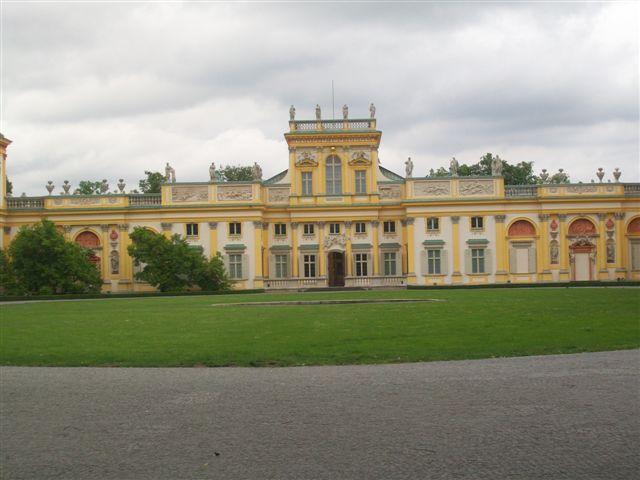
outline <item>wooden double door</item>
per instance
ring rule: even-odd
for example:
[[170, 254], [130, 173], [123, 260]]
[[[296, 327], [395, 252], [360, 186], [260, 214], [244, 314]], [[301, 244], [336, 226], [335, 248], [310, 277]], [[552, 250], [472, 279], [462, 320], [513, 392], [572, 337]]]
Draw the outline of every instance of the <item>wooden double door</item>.
[[328, 264], [328, 285], [333, 287], [338, 286], [345, 286], [345, 254], [342, 252], [329, 252], [327, 266]]

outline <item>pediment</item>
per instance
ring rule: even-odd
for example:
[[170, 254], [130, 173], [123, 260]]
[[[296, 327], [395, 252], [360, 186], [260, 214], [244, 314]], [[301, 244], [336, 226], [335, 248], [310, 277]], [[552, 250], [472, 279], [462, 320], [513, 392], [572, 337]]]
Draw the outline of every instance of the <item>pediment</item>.
[[303, 152], [298, 154], [296, 160], [296, 166], [312, 166], [314, 167], [318, 165], [318, 162], [314, 153], [308, 152]]
[[366, 152], [362, 151], [357, 151], [352, 154], [350, 159], [348, 163], [353, 166], [362, 165], [366, 166], [371, 165], [371, 161], [369, 156]]

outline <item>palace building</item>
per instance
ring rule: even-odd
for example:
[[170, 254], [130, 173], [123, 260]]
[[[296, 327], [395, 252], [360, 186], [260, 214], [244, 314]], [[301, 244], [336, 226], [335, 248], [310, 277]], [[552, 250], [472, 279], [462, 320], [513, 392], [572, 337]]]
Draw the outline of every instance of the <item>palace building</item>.
[[296, 121], [293, 108], [286, 138], [289, 149], [289, 169], [262, 181], [259, 166], [253, 182], [221, 182], [213, 166], [208, 182], [176, 182], [168, 165], [168, 179], [160, 194], [136, 194], [120, 192], [97, 195], [72, 195], [66, 182], [60, 195], [53, 194], [54, 184], [47, 185], [50, 195], [38, 197], [10, 197], [5, 191], [8, 139], [0, 135], [1, 182], [0, 187], [1, 247], [6, 248], [21, 226], [31, 224], [45, 217], [56, 223], [68, 239], [91, 249], [104, 278], [104, 291], [118, 292], [151, 290], [150, 286], [133, 278], [137, 268], [127, 253], [130, 231], [139, 226], [167, 235], [179, 234], [207, 255], [222, 254], [237, 288], [294, 289], [334, 286], [374, 288], [421, 285], [596, 281], [640, 280], [640, 184], [615, 181], [581, 184], [505, 185], [498, 166], [491, 177], [458, 177], [453, 164], [451, 177], [413, 177], [410, 159], [404, 177], [379, 165], [378, 150], [382, 133], [377, 128], [374, 107], [369, 119], [323, 120], [316, 111], [316, 120]]

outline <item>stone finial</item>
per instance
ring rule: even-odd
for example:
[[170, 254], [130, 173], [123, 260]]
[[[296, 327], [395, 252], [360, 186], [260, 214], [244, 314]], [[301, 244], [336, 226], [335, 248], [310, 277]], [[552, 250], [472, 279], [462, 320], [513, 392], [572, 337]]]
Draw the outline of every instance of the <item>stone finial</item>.
[[602, 167], [599, 167], [596, 173], [596, 174], [598, 178], [600, 183], [602, 183], [605, 173]]
[[316, 120], [320, 121], [321, 119], [321, 109], [318, 103], [315, 108], [315, 112]]
[[49, 195], [51, 195], [55, 187], [56, 186], [52, 183], [54, 182], [50, 180], [47, 183], [47, 185], [45, 187], [48, 192]]
[[343, 115], [343, 119], [346, 120], [348, 119], [348, 105], [346, 104], [344, 104], [342, 108]]
[[621, 175], [622, 173], [619, 169], [617, 166], [613, 172], [613, 175], [615, 179], [615, 182], [618, 183]]
[[374, 104], [375, 103], [370, 103], [369, 109], [370, 113], [370, 118], [373, 119], [375, 118], [376, 112], [376, 108]]
[[117, 186], [120, 192], [120, 193], [124, 193], [124, 190], [126, 185], [124, 181], [125, 180], [121, 178], [118, 183]]
[[289, 110], [290, 120], [290, 121], [294, 121], [295, 120], [296, 110], [294, 106], [295, 105], [291, 105]]
[[109, 189], [109, 185], [107, 179], [103, 179], [101, 184], [100, 185], [100, 193], [103, 194], [107, 193]]
[[64, 195], [69, 195], [69, 190], [70, 192], [71, 185], [68, 180], [64, 180], [62, 187], [63, 189]]
[[542, 169], [542, 171], [539, 177], [540, 177], [541, 182], [544, 184], [548, 183], [549, 179], [549, 174], [547, 170], [548, 169]]

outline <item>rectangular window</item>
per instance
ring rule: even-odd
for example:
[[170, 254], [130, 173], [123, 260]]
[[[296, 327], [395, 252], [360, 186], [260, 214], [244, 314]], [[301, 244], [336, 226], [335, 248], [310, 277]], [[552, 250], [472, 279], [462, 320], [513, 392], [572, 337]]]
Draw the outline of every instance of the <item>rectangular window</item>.
[[196, 223], [188, 223], [190, 224], [186, 224], [186, 235], [189, 236], [198, 236], [199, 232], [199, 225]]
[[233, 222], [229, 223], [229, 235], [241, 235], [241, 223], [237, 222]]
[[303, 225], [303, 234], [306, 235], [314, 235], [314, 224], [312, 223], [307, 223]]
[[430, 217], [428, 218], [427, 219], [427, 231], [438, 231], [439, 229], [439, 218], [434, 217]]
[[396, 276], [396, 252], [383, 252], [384, 274], [386, 276]]
[[364, 222], [356, 222], [355, 225], [355, 233], [358, 234], [362, 234], [366, 233], [366, 223]]
[[276, 236], [286, 236], [286, 224], [282, 223], [277, 223], [275, 224], [274, 225], [274, 232]]
[[302, 195], [305, 196], [310, 196], [313, 194], [312, 179], [312, 172], [303, 172], [301, 173], [302, 185]]
[[477, 273], [485, 273], [485, 253], [484, 249], [471, 249], [472, 273], [476, 274]]
[[474, 230], [483, 230], [484, 228], [483, 217], [471, 217], [471, 229]]
[[340, 224], [338, 223], [330, 223], [329, 228], [329, 233], [332, 234], [339, 234], [340, 232]]
[[242, 254], [229, 254], [229, 275], [231, 279], [242, 279]]
[[396, 231], [396, 222], [394, 221], [384, 221], [383, 224], [383, 232], [386, 233], [395, 233]]
[[341, 165], [341, 161], [336, 155], [330, 155], [326, 161], [326, 195], [342, 195]]
[[367, 189], [366, 186], [366, 170], [356, 170], [355, 173], [355, 194], [366, 194]]
[[316, 254], [304, 254], [303, 257], [303, 262], [304, 278], [312, 278], [316, 276]]
[[275, 267], [276, 271], [275, 273], [277, 278], [284, 278], [288, 277], [288, 255], [284, 254], [275, 255]]
[[364, 253], [356, 253], [355, 256], [355, 276], [368, 276], [368, 254]]
[[429, 275], [440, 275], [442, 270], [441, 269], [441, 249], [427, 249], [427, 267]]

